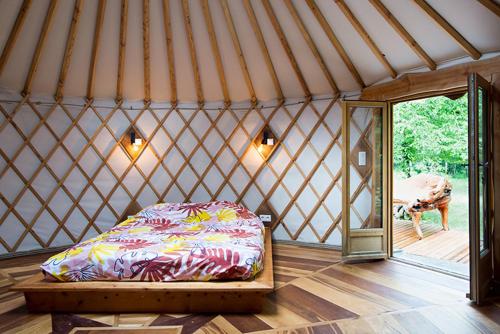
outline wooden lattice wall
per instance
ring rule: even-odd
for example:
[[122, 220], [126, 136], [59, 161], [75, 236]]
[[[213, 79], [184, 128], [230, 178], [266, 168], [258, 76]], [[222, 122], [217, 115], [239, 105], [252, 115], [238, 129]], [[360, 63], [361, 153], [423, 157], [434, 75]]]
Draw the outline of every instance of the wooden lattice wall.
[[[16, 102], [0, 100], [0, 254], [68, 245], [90, 237], [110, 228], [136, 205], [142, 207], [161, 201], [204, 201], [222, 199], [237, 201], [255, 211], [271, 211], [275, 218], [273, 224], [274, 238], [319, 243], [340, 244], [341, 190], [341, 113], [339, 105], [334, 100], [310, 101], [284, 106], [235, 110], [228, 108], [218, 110], [171, 108], [160, 104], [149, 104], [133, 107], [102, 101], [96, 102], [70, 101], [41, 103], [26, 97]], [[253, 137], [268, 124], [281, 143], [269, 160], [264, 162], [252, 144]], [[147, 145], [138, 158], [131, 161], [118, 142], [132, 124], [144, 137]]]

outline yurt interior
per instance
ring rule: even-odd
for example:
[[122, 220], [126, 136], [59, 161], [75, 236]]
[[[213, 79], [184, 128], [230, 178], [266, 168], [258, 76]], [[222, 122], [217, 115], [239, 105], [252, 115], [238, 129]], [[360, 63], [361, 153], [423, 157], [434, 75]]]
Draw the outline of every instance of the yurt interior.
[[500, 232], [495, 213], [500, 210], [500, 0], [0, 0], [0, 333], [235, 333], [500, 333]]

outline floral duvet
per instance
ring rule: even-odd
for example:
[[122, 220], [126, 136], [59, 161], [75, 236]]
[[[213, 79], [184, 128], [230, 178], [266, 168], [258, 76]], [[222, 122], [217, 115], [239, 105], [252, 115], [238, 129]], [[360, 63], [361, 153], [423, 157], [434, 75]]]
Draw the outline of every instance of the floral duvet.
[[49, 258], [41, 267], [46, 279], [58, 281], [83, 281], [102, 280], [125, 281], [197, 281], [239, 279], [249, 279], [263, 269], [264, 241], [264, 226], [256, 215], [240, 205], [225, 200], [206, 203], [166, 203], [151, 206], [99, 236], [75, 245], [67, 250]]

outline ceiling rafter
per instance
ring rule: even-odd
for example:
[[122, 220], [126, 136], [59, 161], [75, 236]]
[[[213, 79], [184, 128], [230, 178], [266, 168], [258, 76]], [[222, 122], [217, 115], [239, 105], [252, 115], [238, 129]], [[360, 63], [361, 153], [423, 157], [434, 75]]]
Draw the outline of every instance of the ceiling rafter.
[[421, 59], [426, 64], [429, 69], [434, 70], [436, 69], [436, 63], [432, 59], [423, 49], [410, 34], [393, 15], [382, 3], [380, 0], [369, 0], [370, 2], [381, 15], [384, 19], [400, 36], [407, 44]]
[[497, 3], [492, 0], [476, 0], [479, 2], [488, 9], [495, 14], [500, 17], [500, 4]]
[[182, 4], [184, 21], [186, 31], [188, 40], [191, 61], [193, 69], [194, 77], [196, 88], [198, 103], [201, 107], [204, 103], [204, 98], [199, 69], [197, 60], [196, 49], [194, 41], [190, 13], [189, 4], [189, 0], [182, 0]]
[[250, 94], [251, 101], [254, 105], [257, 101], [255, 92], [246, 61], [241, 46], [232, 17], [227, 0], [220, 0], [223, 10], [227, 27], [230, 33], [235, 51], [238, 56], [239, 61], [242, 72], [244, 75], [245, 81]]
[[120, 26], [119, 39], [118, 69], [117, 73], [116, 96], [116, 101], [123, 101], [123, 86], [124, 72], [125, 58], [125, 54], [127, 35], [128, 9], [128, 0], [122, 0], [121, 3]]
[[170, 11], [169, 0], [163, 0], [162, 4], [164, 23], [164, 28], [166, 40], [167, 53], [168, 63], [169, 76], [170, 80], [170, 102], [174, 107], [177, 103], [177, 85], [175, 71], [175, 66], [173, 46], [173, 42]]
[[352, 12], [344, 0], [334, 0], [344, 15], [369, 47], [373, 53], [379, 61], [386, 69], [393, 78], [397, 78], [397, 73], [389, 62], [384, 54], [383, 54], [360, 22]]
[[39, 37], [32, 60], [25, 83], [24, 88], [22, 92], [23, 95], [29, 95], [31, 91], [31, 86], [35, 75], [38, 68], [40, 58], [46, 39], [52, 20], [57, 4], [57, 0], [51, 0], [48, 7], [47, 11]]
[[481, 53], [459, 33], [451, 24], [440, 15], [437, 11], [424, 0], [414, 0], [417, 5], [429, 16], [433, 19], [436, 24], [441, 28], [456, 41], [463, 50], [474, 59], [476, 60], [481, 57]]
[[265, 61], [272, 79], [277, 94], [277, 98], [280, 102], [284, 100], [282, 89], [280, 84], [271, 58], [261, 29], [259, 25], [254, 11], [251, 2], [248, 0], [243, 0], [243, 2], [246, 12], [255, 35], [258, 41], [261, 50], [264, 56]]
[[144, 98], [145, 102], [149, 102], [151, 99], [150, 65], [150, 4], [149, 0], [143, 0], [143, 52], [144, 68], [143, 66], [144, 74]]
[[278, 36], [280, 41], [295, 72], [299, 81], [303, 91], [306, 97], [310, 97], [311, 93], [300, 68], [287, 40], [282, 28], [271, 5], [268, 0], [262, 0], [262, 3], [274, 29]]
[[339, 92], [338, 87], [324, 60], [319, 51], [315, 43], [300, 16], [296, 8], [293, 4], [292, 0], [285, 0], [285, 3], [290, 13], [301, 33], [318, 63], [331, 87], [334, 94], [336, 94]]
[[203, 12], [205, 19], [206, 26], [209, 36], [211, 46], [215, 59], [218, 74], [223, 94], [225, 106], [229, 106], [231, 103], [231, 101], [229, 93], [225, 74], [220, 51], [218, 43], [216, 34], [214, 28], [212, 17], [209, 6], [208, 0], [202, 0], [201, 4], [202, 6]]
[[96, 19], [94, 34], [93, 44], [92, 48], [91, 59], [88, 76], [87, 87], [87, 99], [92, 100], [93, 98], [93, 94], [95, 77], [95, 73], [97, 60], [97, 56], [100, 44], [100, 40], [104, 18], [105, 9], [106, 5], [106, 0], [99, 0]]
[[32, 2], [31, 0], [24, 0], [22, 4], [10, 33], [0, 57], [0, 76], [7, 61], [13, 48], [21, 30], [24, 24], [27, 14]]
[[82, 0], [76, 0], [74, 6], [72, 19], [66, 43], [65, 50], [61, 67], [59, 77], [55, 94], [55, 99], [58, 100], [63, 96], [65, 82], [68, 70], [70, 65], [73, 52], [73, 48], [75, 43], [79, 20], [81, 12], [82, 4]]
[[323, 14], [316, 4], [314, 0], [306, 0], [307, 3], [310, 9], [316, 18], [321, 27], [334, 47], [346, 66], [358, 84], [363, 88], [366, 86], [364, 82], [356, 68], [345, 50], [333, 31], [331, 27]]

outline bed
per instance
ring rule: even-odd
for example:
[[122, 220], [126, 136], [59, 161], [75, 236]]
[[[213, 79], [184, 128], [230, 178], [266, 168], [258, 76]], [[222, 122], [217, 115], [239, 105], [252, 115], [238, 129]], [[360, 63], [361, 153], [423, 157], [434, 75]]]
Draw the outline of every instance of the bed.
[[48, 259], [41, 267], [41, 273], [17, 285], [12, 289], [24, 292], [29, 311], [38, 312], [205, 312], [261, 312], [265, 294], [273, 291], [271, 235], [255, 214], [240, 205], [225, 200], [205, 203], [164, 203], [148, 207], [99, 236], [82, 242]]

